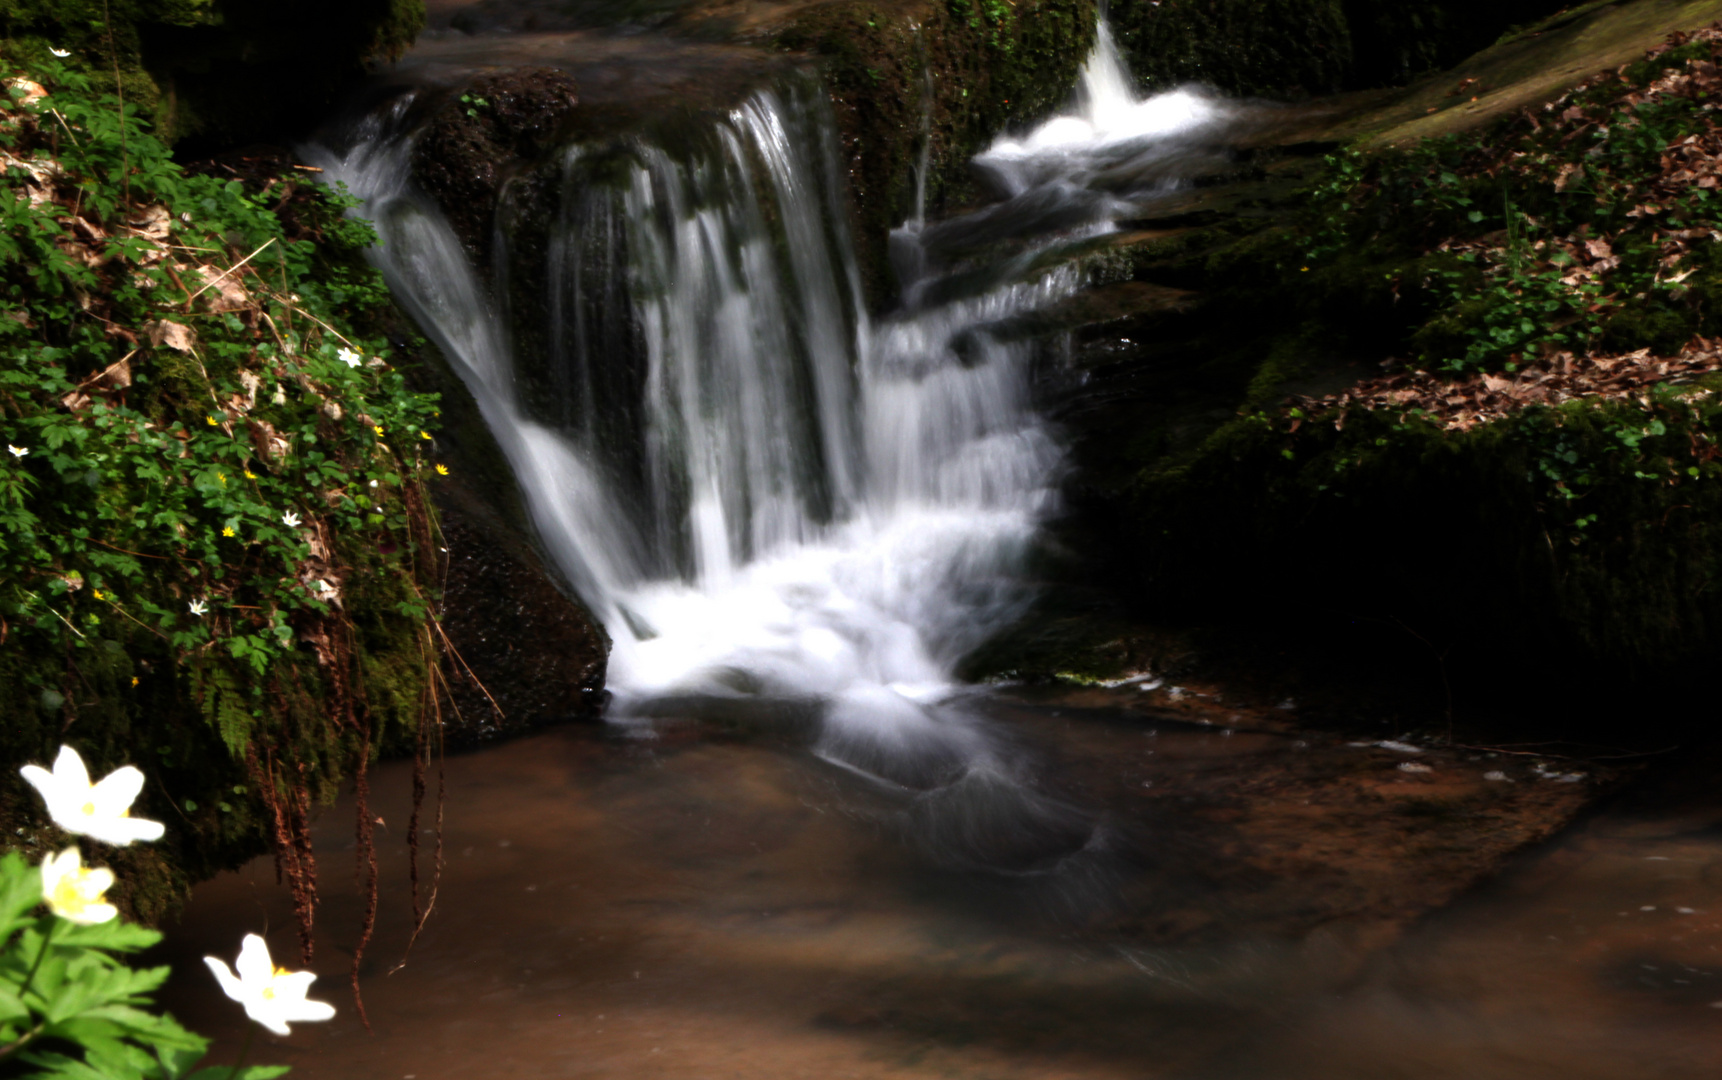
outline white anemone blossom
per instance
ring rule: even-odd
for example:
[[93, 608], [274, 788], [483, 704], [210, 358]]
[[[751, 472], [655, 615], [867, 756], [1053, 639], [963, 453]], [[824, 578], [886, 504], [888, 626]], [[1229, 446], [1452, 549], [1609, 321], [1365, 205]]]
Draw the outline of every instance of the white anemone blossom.
[[301, 524], [301, 520], [297, 514], [291, 511], [285, 511], [282, 516], [283, 524], [289, 527], [296, 527]]
[[351, 368], [356, 368], [360, 366], [362, 359], [359, 353], [350, 348], [342, 347], [337, 351], [337, 358], [348, 365]]
[[79, 850], [73, 846], [56, 855], [50, 854], [41, 866], [43, 900], [55, 914], [72, 922], [83, 924], [97, 924], [113, 920], [119, 914], [115, 906], [106, 902], [103, 895], [115, 882], [114, 874], [107, 868], [82, 868]]
[[274, 966], [263, 937], [249, 933], [243, 940], [241, 951], [234, 965], [237, 975], [219, 958], [206, 956], [205, 961], [226, 994], [244, 1007], [248, 1017], [279, 1036], [291, 1034], [287, 1022], [324, 1021], [334, 1017], [335, 1008], [327, 1003], [307, 1000], [305, 996], [316, 974], [308, 971], [293, 972]]
[[22, 775], [43, 797], [50, 817], [63, 829], [118, 846], [128, 845], [135, 840], [156, 840], [164, 834], [162, 823], [129, 817], [129, 809], [144, 785], [144, 775], [132, 765], [122, 766], [92, 786], [85, 764], [78, 753], [69, 746], [62, 746], [51, 773], [38, 765], [26, 765], [20, 770]]
[[65, 58], [71, 55], [70, 50], [64, 50], [50, 46], [49, 50], [51, 54], [58, 58]]
[[199, 599], [188, 602], [188, 611], [194, 616], [201, 617], [206, 614], [208, 610], [207, 601], [204, 599]]
[[12, 444], [8, 444], [8, 451], [16, 458], [21, 459], [29, 454], [30, 450], [26, 447], [20, 447]]

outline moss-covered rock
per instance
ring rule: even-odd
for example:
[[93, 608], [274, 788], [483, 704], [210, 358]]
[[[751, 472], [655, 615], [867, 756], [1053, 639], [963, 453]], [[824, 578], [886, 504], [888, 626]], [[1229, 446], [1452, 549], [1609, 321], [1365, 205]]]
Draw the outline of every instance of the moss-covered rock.
[[1194, 80], [1237, 94], [1298, 97], [1356, 88], [1402, 84], [1415, 76], [1447, 66], [1485, 46], [1509, 26], [1537, 19], [1564, 6], [1557, 0], [1508, 0], [1499, 4], [1465, 0], [1115, 0], [1108, 14], [1136, 75], [1149, 86], [1164, 87]]
[[10, 165], [4, 185], [14, 212], [0, 244], [0, 288], [8, 310], [0, 356], [6, 389], [0, 409], [9, 449], [0, 480], [0, 810], [4, 845], [34, 850], [64, 842], [17, 774], [22, 763], [52, 761], [60, 744], [75, 745], [97, 773], [131, 762], [148, 778], [138, 812], [168, 825], [163, 842], [118, 856], [129, 911], [154, 921], [196, 881], [305, 831], [307, 811], [385, 748], [411, 747], [419, 735], [439, 650], [426, 615], [439, 575], [424, 492], [435, 403], [411, 392], [383, 358], [388, 294], [361, 256], [370, 233], [286, 160], [181, 169], [162, 144], [74, 72], [46, 63], [37, 83], [9, 78], [0, 131]]
[[[1296, 110], [1275, 141], [1257, 136], [1232, 178], [1164, 200], [1105, 243], [1105, 281], [1184, 290], [1177, 305], [1107, 312], [1110, 283], [1071, 308], [1096, 314], [1070, 353], [1079, 374], [1056, 414], [1074, 442], [1073, 516], [1060, 540], [1090, 554], [1107, 589], [1132, 580], [1134, 612], [1263, 672], [1320, 664], [1348, 679], [1393, 667], [1440, 700], [1445, 685], [1475, 706], [1488, 696], [1558, 695], [1582, 684], [1597, 701], [1604, 690], [1690, 689], [1722, 650], [1718, 619], [1715, 448], [1714, 385], [1598, 391], [1585, 400], [1500, 410], [1447, 428], [1412, 411], [1424, 399], [1292, 409], [1287, 395], [1337, 395], [1387, 371], [1428, 368], [1435, 399], [1459, 372], [1486, 371], [1496, 381], [1539, 377], [1559, 349], [1675, 356], [1694, 334], [1718, 334], [1714, 255], [1702, 241], [1715, 212], [1694, 182], [1717, 152], [1704, 120], [1717, 58], [1709, 30], [1674, 42], [1583, 84], [1587, 55], [1618, 61], [1620, 36], [1696, 30], [1713, 12], [1659, 1], [1566, 15], [1460, 69], [1512, 75], [1488, 93], [1517, 103], [1556, 101], [1548, 111], [1496, 113], [1495, 124], [1408, 148], [1385, 136], [1422, 97], [1387, 94], [1326, 130], [1354, 135], [1353, 151], [1307, 141]], [[1069, 631], [1035, 647], [983, 661], [1024, 670], [1074, 664]]]
[[930, 0], [904, 4], [843, 0], [805, 9], [772, 38], [776, 46], [817, 56], [836, 109], [869, 302], [879, 307], [896, 296], [886, 257], [887, 234], [915, 212], [917, 161], [926, 153], [925, 198], [929, 216], [950, 213], [979, 197], [968, 161], [1000, 132], [1040, 120], [1068, 101], [1093, 42], [1096, 8], [1093, 0]]
[[1144, 473], [1132, 493], [1135, 549], [1145, 597], [1174, 620], [1211, 618], [1364, 620], [1437, 641], [1451, 664], [1476, 670], [1509, 658], [1515, 678], [1571, 678], [1588, 669], [1625, 682], [1675, 678], [1709, 662], [1722, 646], [1722, 470], [1716, 461], [1722, 418], [1709, 381], [1698, 387], [1669, 387], [1638, 400], [1579, 400], [1459, 432], [1378, 412], [1349, 414], [1342, 425], [1257, 416], [1238, 420], [1217, 431], [1194, 456]]

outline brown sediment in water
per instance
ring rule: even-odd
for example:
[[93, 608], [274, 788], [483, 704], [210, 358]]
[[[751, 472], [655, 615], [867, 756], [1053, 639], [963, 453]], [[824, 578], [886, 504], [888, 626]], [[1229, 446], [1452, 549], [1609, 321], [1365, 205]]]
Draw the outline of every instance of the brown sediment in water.
[[[565, 728], [449, 760], [448, 861], [434, 915], [405, 967], [390, 976], [410, 927], [400, 829], [406, 823], [406, 770], [379, 769], [371, 798], [384, 823], [384, 911], [362, 982], [375, 1034], [365, 1035], [336, 977], [317, 987], [341, 1014], [255, 1051], [253, 1060], [291, 1062], [303, 1077], [993, 1076], [997, 1077], [1290, 1076], [1312, 1052], [1307, 1033], [1348, 1046], [1335, 1077], [1380, 1077], [1392, 1055], [1381, 1030], [1414, 1045], [1445, 1029], [1471, 1032], [1441, 1060], [1460, 1071], [1404, 1075], [1480, 1075], [1464, 1047], [1511, 1042], [1517, 983], [1586, 1014], [1592, 1033], [1665, 1023], [1674, 1060], [1704, 1044], [1691, 1016], [1715, 1013], [1674, 982], [1647, 997], [1633, 988], [1633, 962], [1695, 962], [1722, 940], [1722, 846], [1713, 835], [1659, 836], [1657, 825], [1600, 823], [1537, 857], [1500, 887], [1425, 919], [1521, 848], [1571, 819], [1597, 777], [1565, 783], [1518, 765], [1431, 749], [1417, 754], [1294, 730], [1289, 717], [1125, 688], [1068, 693], [1056, 701], [996, 698], [979, 702], [1038, 788], [1091, 813], [1119, 855], [1101, 881], [956, 872], [929, 864], [905, 835], [890, 792], [815, 758], [784, 732], [715, 734], [692, 723], [661, 723], [657, 738]], [[263, 860], [202, 886], [164, 952], [177, 971], [168, 1004], [185, 1023], [219, 1038], [213, 1062], [236, 1051], [239, 1017], [201, 973], [204, 953], [231, 954], [245, 931], [291, 932], [286, 899]], [[345, 818], [330, 813], [318, 839], [330, 852], [320, 957], [349, 948], [360, 899], [336, 867]], [[1515, 1049], [1532, 1062], [1570, 1057], [1541, 1023]], [[1569, 939], [1573, 920], [1590, 926], [1572, 948], [1547, 949], [1532, 927]], [[1427, 1015], [1457, 985], [1481, 1002]], [[1612, 915], [1626, 893], [1664, 911]], [[1722, 1000], [1722, 958], [1708, 978]], [[1578, 915], [1600, 903], [1614, 922]], [[1540, 1066], [1496, 1075], [1545, 1076]]]

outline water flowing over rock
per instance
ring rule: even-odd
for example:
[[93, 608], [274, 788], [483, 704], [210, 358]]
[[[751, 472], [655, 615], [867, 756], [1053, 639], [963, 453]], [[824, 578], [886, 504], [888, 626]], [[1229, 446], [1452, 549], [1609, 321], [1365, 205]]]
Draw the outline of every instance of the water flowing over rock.
[[[1057, 434], [1035, 410], [1036, 380], [1059, 376], [1060, 344], [1009, 331], [1024, 318], [1074, 296], [1085, 275], [1056, 249], [1102, 232], [1207, 163], [1226, 108], [1195, 92], [1138, 102], [1106, 34], [1085, 73], [1082, 109], [1016, 141], [1002, 140], [977, 162], [1009, 197], [1003, 204], [933, 226], [913, 219], [892, 240], [907, 287], [898, 311], [870, 316], [847, 223], [836, 123], [822, 89], [806, 75], [782, 78], [707, 119], [575, 141], [560, 151], [559, 177], [499, 165], [487, 281], [454, 223], [471, 205], [438, 206], [412, 179], [425, 171], [411, 94], [370, 117], [342, 148], [317, 154], [329, 180], [346, 183], [382, 234], [376, 258], [396, 295], [461, 377], [507, 460], [549, 564], [602, 622], [614, 643], [608, 671], [611, 719], [630, 723], [691, 710], [766, 710], [805, 729], [819, 755], [914, 797], [910, 830], [952, 865], [1040, 866], [1106, 847], [1081, 813], [1038, 791], [972, 709], [952, 672], [960, 659], [1024, 613], [1035, 595], [1027, 570], [1041, 525], [1057, 508], [1062, 456]], [[1041, 838], [1005, 853], [1000, 837]]]

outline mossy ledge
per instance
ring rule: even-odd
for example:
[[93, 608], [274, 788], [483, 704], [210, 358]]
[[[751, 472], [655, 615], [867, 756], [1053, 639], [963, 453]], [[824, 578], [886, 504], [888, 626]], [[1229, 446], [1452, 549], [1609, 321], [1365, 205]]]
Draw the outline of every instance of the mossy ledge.
[[810, 54], [818, 60], [836, 110], [868, 297], [875, 307], [887, 305], [897, 295], [886, 257], [888, 233], [915, 212], [916, 162], [926, 153], [925, 197], [928, 216], [937, 217], [968, 205], [979, 197], [967, 162], [998, 133], [1042, 119], [1067, 102], [1093, 43], [1097, 13], [1094, 0], [926, 0], [904, 3], [840, 0], [801, 11], [770, 39], [776, 47]]
[[[1434, 716], [1449, 691], [1472, 717], [1559, 711], [1565, 731], [1605, 732], [1604, 701], [1695, 701], [1722, 651], [1722, 600], [1716, 375], [1667, 359], [1708, 353], [1719, 323], [1715, 257], [1707, 240], [1717, 216], [1710, 173], [1719, 150], [1711, 118], [1719, 36], [1677, 34], [1647, 55], [1468, 133], [1388, 149], [1258, 148], [1231, 181], [1179, 197], [1085, 257], [1103, 278], [1184, 290], [1182, 304], [1129, 311], [1079, 330], [1074, 360], [1086, 376], [1060, 407], [1079, 459], [1070, 540], [1100, 554], [1088, 574], [1129, 584], [1134, 614], [1181, 633], [1213, 656], [1246, 656], [1265, 673], [1403, 671]], [[1487, 417], [1454, 420], [1443, 396], [1566, 371], [1573, 351], [1610, 371], [1635, 370], [1631, 392], [1584, 391], [1490, 406]], [[1364, 390], [1384, 369], [1428, 372], [1396, 403]], [[1692, 733], [1689, 711], [1671, 707], [1663, 732]]]

